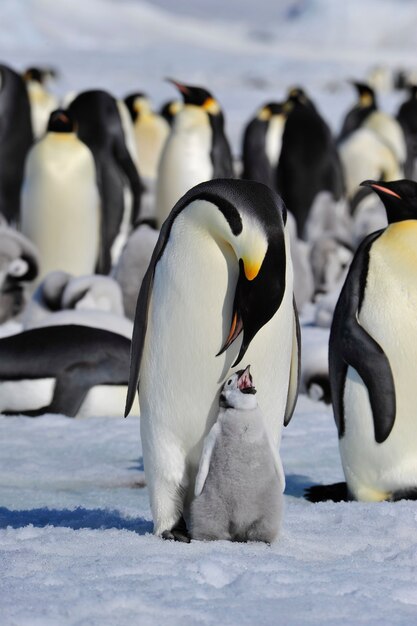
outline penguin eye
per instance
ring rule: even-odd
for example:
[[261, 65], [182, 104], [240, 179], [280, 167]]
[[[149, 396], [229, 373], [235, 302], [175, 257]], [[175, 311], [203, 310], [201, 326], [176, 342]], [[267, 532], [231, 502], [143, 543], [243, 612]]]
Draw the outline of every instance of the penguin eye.
[[233, 383], [232, 382], [230, 379], [227, 383], [228, 387], [229, 386]]

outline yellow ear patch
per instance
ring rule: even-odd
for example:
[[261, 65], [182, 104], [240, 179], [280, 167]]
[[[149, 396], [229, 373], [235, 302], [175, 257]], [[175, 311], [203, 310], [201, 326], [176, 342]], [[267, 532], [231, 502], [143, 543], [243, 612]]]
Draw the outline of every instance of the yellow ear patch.
[[213, 98], [207, 98], [205, 102], [203, 103], [202, 108], [209, 113], [215, 115], [220, 113], [220, 106], [218, 102]]
[[359, 101], [360, 107], [366, 108], [366, 107], [370, 106], [373, 102], [373, 98], [371, 94], [369, 93], [364, 93], [360, 95]]
[[257, 118], [262, 121], [266, 121], [270, 120], [271, 116], [272, 116], [271, 111], [268, 107], [262, 107], [264, 108], [260, 109], [257, 115]]

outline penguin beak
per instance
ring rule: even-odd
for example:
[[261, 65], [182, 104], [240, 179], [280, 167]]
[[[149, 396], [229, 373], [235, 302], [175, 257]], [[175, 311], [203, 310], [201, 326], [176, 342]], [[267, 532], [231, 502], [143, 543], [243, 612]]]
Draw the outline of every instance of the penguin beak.
[[237, 381], [237, 385], [239, 389], [242, 393], [249, 394], [255, 394], [257, 389], [253, 386], [252, 377], [250, 373], [250, 366], [249, 364], [240, 376]]
[[230, 346], [237, 338], [243, 330], [243, 322], [241, 317], [237, 310], [234, 310], [232, 321], [229, 333], [227, 338], [224, 344], [220, 350], [215, 356], [219, 356], [227, 350]]
[[175, 80], [170, 78], [169, 78], [164, 79], [168, 82], [169, 82], [175, 86], [179, 91], [181, 93], [185, 95], [190, 95], [190, 92], [189, 88], [185, 85]]
[[396, 198], [402, 200], [401, 196], [386, 186], [382, 183], [375, 181], [367, 180], [360, 183], [360, 186], [368, 187], [372, 188], [379, 196], [380, 193], [390, 195]]

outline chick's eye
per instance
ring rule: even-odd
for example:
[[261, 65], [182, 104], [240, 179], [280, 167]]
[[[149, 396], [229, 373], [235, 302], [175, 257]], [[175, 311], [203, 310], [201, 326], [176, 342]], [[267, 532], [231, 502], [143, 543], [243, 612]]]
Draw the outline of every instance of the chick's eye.
[[232, 382], [230, 379], [227, 384], [229, 387], [232, 383]]

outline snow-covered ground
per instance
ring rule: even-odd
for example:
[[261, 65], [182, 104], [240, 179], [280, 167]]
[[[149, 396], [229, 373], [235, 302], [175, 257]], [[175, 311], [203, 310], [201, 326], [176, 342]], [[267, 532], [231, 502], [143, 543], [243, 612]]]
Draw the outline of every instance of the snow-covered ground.
[[[130, 418], [72, 420], [58, 415], [36, 419], [0, 417], [0, 626], [44, 626], [205, 625], [348, 624], [408, 625], [417, 622], [417, 507], [415, 503], [310, 503], [303, 499], [303, 490], [311, 484], [343, 480], [331, 408], [300, 395], [294, 418], [284, 433], [282, 453], [287, 479], [284, 522], [280, 539], [273, 546], [193, 542], [188, 546], [154, 538], [142, 464], [138, 419]], [[239, 153], [242, 127], [260, 103], [283, 97], [288, 85], [303, 83], [335, 130], [354, 97], [346, 78], [364, 78], [375, 64], [413, 70], [417, 65], [417, 6], [414, 0], [262, 0], [256, 3], [239, 0], [158, 0], [152, 3], [129, 0], [97, 0], [61, 2], [50, 0], [1, 0], [0, 9], [2, 60], [17, 69], [43, 63], [55, 66], [61, 74], [53, 89], [60, 95], [72, 90], [103, 86], [120, 97], [133, 90], [147, 90], [157, 105], [176, 95], [163, 78], [169, 76], [211, 88], [224, 106], [235, 153]], [[303, 343], [310, 355], [325, 356], [327, 332], [303, 325]], [[403, 94], [386, 91], [380, 94], [385, 109], [394, 111]]]

